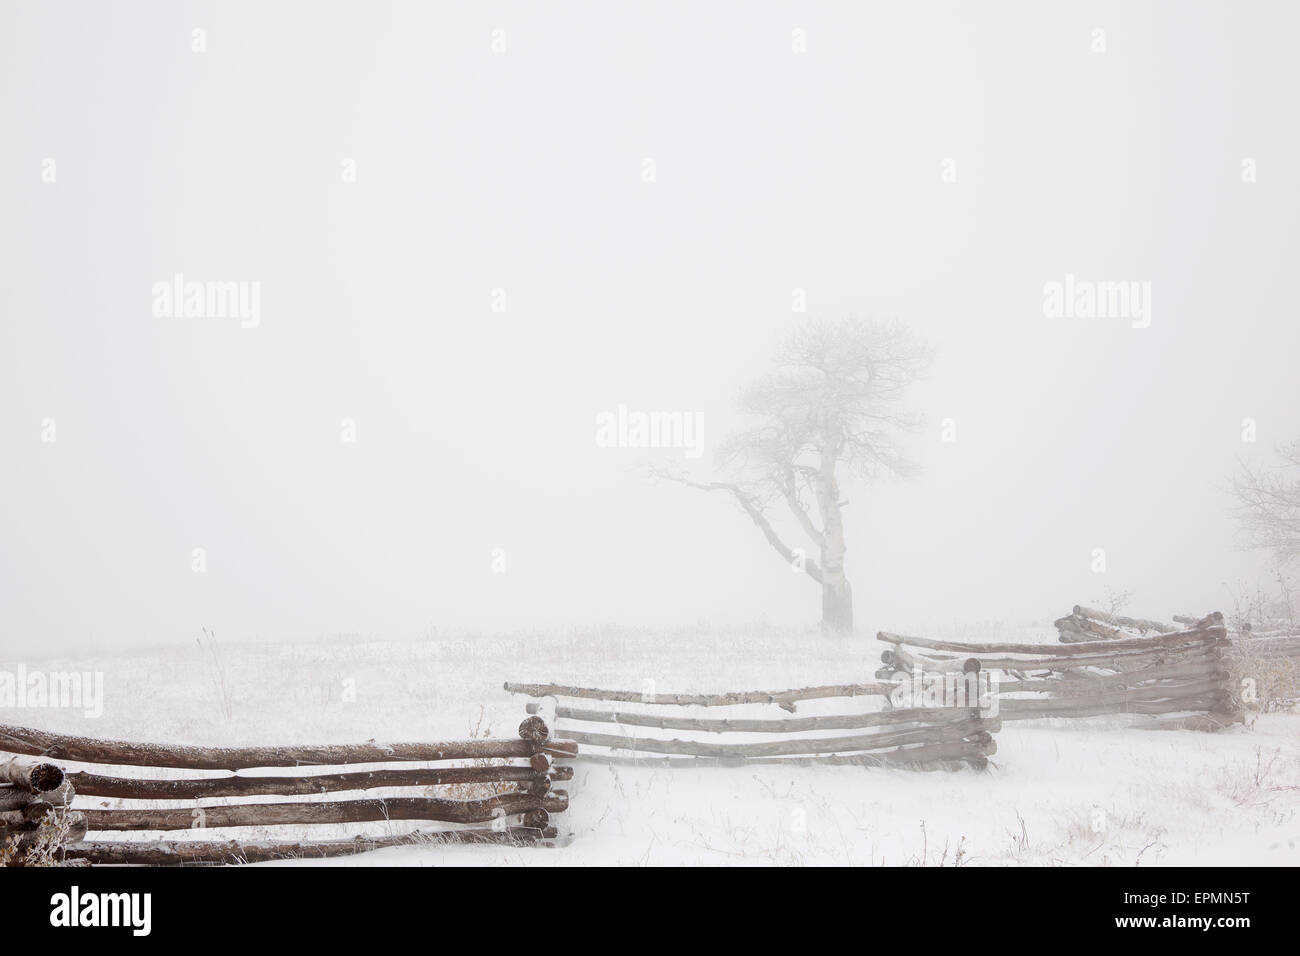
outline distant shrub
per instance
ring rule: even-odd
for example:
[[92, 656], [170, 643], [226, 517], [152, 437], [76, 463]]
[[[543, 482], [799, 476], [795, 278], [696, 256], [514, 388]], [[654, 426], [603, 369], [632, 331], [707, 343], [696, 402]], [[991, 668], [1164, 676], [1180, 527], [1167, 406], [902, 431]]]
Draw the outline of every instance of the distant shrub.
[[[1233, 640], [1233, 648], [1228, 660], [1232, 681], [1233, 703], [1236, 708], [1264, 713], [1293, 710], [1300, 699], [1300, 658], [1283, 656], [1268, 652], [1265, 640], [1256, 641], [1245, 637]], [[1249, 699], [1252, 691], [1254, 699]]]

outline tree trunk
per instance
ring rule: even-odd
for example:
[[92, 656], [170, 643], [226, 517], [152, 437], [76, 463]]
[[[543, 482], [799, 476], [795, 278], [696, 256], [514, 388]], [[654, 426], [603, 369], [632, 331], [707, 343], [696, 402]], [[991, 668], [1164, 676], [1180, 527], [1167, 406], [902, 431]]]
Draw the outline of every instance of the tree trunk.
[[[821, 553], [822, 575], [822, 628], [837, 633], [851, 633], [853, 629], [853, 613], [851, 588], [844, 571], [844, 556], [846, 549], [838, 484], [835, 473], [835, 452], [824, 453], [817, 488], [818, 504], [823, 524]], [[827, 448], [838, 448], [839, 437], [837, 432], [833, 439], [828, 435]]]
[[822, 628], [838, 633], [850, 633], [853, 629], [853, 611], [851, 587], [841, 568], [836, 573], [824, 573], [822, 597]]

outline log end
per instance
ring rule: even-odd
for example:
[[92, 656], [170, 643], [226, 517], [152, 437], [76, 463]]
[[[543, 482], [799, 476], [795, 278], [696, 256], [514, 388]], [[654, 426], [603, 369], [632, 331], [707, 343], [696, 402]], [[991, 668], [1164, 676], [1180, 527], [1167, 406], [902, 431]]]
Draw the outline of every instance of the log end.
[[537, 743], [547, 740], [550, 735], [549, 729], [543, 719], [534, 715], [525, 718], [519, 726], [518, 732], [521, 739]]
[[543, 752], [539, 752], [532, 755], [529, 761], [531, 769], [539, 773], [546, 773], [551, 770], [553, 764], [553, 760], [551, 756]]
[[32, 768], [28, 777], [33, 793], [44, 793], [58, 789], [64, 781], [64, 771], [55, 764], [47, 763], [41, 763]]
[[525, 812], [522, 816], [521, 823], [526, 828], [543, 830], [547, 828], [550, 818], [548, 811], [541, 809], [536, 809]]

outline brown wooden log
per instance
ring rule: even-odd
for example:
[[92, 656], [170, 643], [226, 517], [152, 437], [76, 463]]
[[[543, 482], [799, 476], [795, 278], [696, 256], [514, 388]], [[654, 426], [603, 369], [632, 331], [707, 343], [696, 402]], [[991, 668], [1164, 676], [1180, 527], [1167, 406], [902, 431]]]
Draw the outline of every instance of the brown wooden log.
[[531, 780], [517, 784], [519, 792], [526, 793], [536, 797], [541, 797], [551, 791], [553, 786], [551, 778], [545, 775], [537, 775]]
[[[534, 771], [542, 773], [551, 771], [554, 765], [553, 758], [549, 754], [540, 751], [530, 758], [530, 766]], [[571, 772], [571, 768], [560, 768], [567, 769]]]
[[550, 731], [545, 721], [536, 715], [525, 718], [518, 727], [518, 733], [521, 739], [535, 743], [546, 741], [550, 735]]
[[543, 753], [559, 759], [569, 759], [578, 756], [578, 745], [576, 741], [568, 741], [556, 740], [552, 738], [544, 742], [536, 752]]
[[437, 743], [370, 743], [347, 745], [256, 746], [224, 748], [103, 740], [12, 726], [0, 726], [0, 751], [81, 762], [204, 770], [227, 770], [314, 765], [484, 759], [489, 758], [530, 757], [535, 750], [527, 740], [485, 740]]
[[556, 790], [540, 798], [525, 794], [507, 793], [480, 800], [461, 801], [432, 798], [401, 797], [370, 800], [229, 805], [203, 808], [200, 814], [190, 808], [85, 810], [91, 831], [122, 830], [175, 830], [196, 828], [211, 829], [227, 827], [330, 824], [400, 820], [418, 820], [457, 823], [483, 823], [502, 815], [510, 815], [538, 808], [559, 812], [567, 808], [568, 796], [564, 790]]
[[534, 845], [543, 837], [534, 828], [512, 827], [504, 830], [478, 829], [415, 832], [396, 836], [368, 836], [345, 840], [286, 842], [236, 842], [182, 840], [147, 843], [127, 841], [98, 841], [73, 844], [68, 849], [68, 856], [100, 865], [136, 865], [159, 866], [194, 864], [239, 864], [291, 859], [331, 858], [395, 846], [473, 844]]
[[559, 719], [648, 727], [665, 730], [684, 730], [723, 733], [793, 733], [818, 730], [843, 730], [910, 723], [927, 724], [951, 722], [968, 719], [969, 715], [964, 708], [916, 708], [856, 714], [795, 718], [716, 719], [679, 717], [577, 708], [559, 707], [556, 712]]
[[505, 682], [504, 687], [508, 692], [536, 697], [554, 696], [601, 700], [611, 702], [669, 704], [683, 706], [728, 706], [759, 703], [792, 704], [803, 700], [876, 695], [889, 692], [891, 684], [854, 684], [832, 685], [775, 691], [763, 691], [709, 694], [656, 694], [652, 701], [646, 701], [642, 692], [595, 689], [553, 684], [532, 684]]
[[550, 817], [547, 811], [541, 808], [525, 812], [521, 818], [521, 822], [524, 827], [539, 830], [543, 830], [548, 827]]
[[668, 740], [575, 732], [569, 734], [581, 744], [641, 752], [717, 757], [751, 757], [838, 753], [878, 750], [910, 743], [935, 743], [959, 739], [966, 734], [999, 727], [1000, 721], [969, 718], [965, 721], [856, 737], [806, 738], [743, 744], [723, 744], [675, 739]]
[[56, 764], [16, 756], [0, 762], [0, 783], [6, 783], [31, 793], [42, 793], [55, 790], [63, 783], [64, 773]]
[[[301, 796], [325, 793], [400, 787], [419, 787], [458, 784], [528, 781], [536, 772], [526, 765], [473, 767], [381, 770], [338, 774], [313, 774], [297, 776], [241, 775], [208, 778], [150, 779], [101, 775], [87, 772], [72, 772], [67, 777], [80, 795], [150, 800], [189, 800], [203, 798], [257, 795]], [[557, 766], [551, 771], [557, 779], [572, 779], [573, 767]]]

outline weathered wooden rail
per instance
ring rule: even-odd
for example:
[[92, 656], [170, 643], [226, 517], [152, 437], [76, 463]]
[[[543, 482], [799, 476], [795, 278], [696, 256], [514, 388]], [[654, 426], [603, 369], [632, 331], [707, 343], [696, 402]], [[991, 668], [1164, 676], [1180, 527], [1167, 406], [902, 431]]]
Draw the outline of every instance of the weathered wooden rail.
[[1070, 614], [1053, 622], [1063, 643], [1095, 642], [1105, 640], [1121, 640], [1177, 632], [1180, 624], [1194, 627], [1200, 619], [1175, 618], [1174, 624], [1124, 616], [1076, 605]]
[[[582, 746], [580, 759], [598, 762], [694, 766], [742, 766], [756, 764], [840, 764], [917, 769], [949, 768], [964, 765], [982, 769], [996, 749], [994, 735], [1001, 723], [972, 706], [884, 711], [863, 709], [892, 685], [878, 683], [834, 685], [784, 690], [694, 694], [651, 694], [554, 684], [505, 683], [505, 690], [534, 698], [527, 710], [552, 717], [564, 736]], [[793, 712], [799, 702], [832, 701], [837, 713], [794, 718], [762, 715], [767, 706]], [[748, 708], [761, 713], [722, 717], [711, 715], [720, 708]], [[691, 708], [707, 708], [708, 717], [682, 712]], [[826, 731], [863, 731], [848, 735], [826, 736]], [[598, 701], [604, 706], [583, 706], [569, 701]]]
[[[217, 748], [93, 739], [0, 725], [0, 852], [17, 864], [55, 829], [61, 856], [69, 860], [112, 864], [234, 863], [298, 857], [327, 857], [410, 843], [491, 843], [534, 844], [557, 836], [551, 815], [568, 809], [568, 793], [553, 784], [573, 778], [573, 766], [559, 763], [576, 757], [577, 743], [554, 739], [545, 720], [530, 715], [520, 724], [518, 739], [453, 742]], [[272, 840], [250, 842], [189, 839], [143, 842], [120, 838], [106, 841], [100, 834], [285, 826], [294, 827], [382, 822], [397, 820], [451, 825], [404, 834], [310, 841]], [[469, 798], [427, 794], [435, 787], [453, 787]], [[175, 777], [158, 771], [199, 771], [214, 775]], [[95, 765], [101, 769], [67, 769], [66, 762]], [[362, 770], [340, 770], [348, 765], [382, 765]], [[304, 799], [265, 802], [263, 797], [299, 797]], [[245, 773], [259, 768], [276, 772]]]
[[[999, 716], [1009, 720], [1055, 717], [1088, 717], [1125, 713], [1164, 718], [1183, 726], [1215, 728], [1240, 720], [1226, 658], [1231, 646], [1221, 614], [1217, 612], [1183, 627], [1119, 617], [1077, 607], [1072, 615], [1057, 622], [1063, 644], [1048, 644], [951, 642], [881, 632], [878, 639], [893, 646], [880, 654], [884, 666], [876, 676], [897, 681], [914, 674], [940, 674], [970, 667], [975, 660], [980, 670], [996, 678]], [[1145, 636], [1131, 636], [1128, 631], [1152, 632]]]

